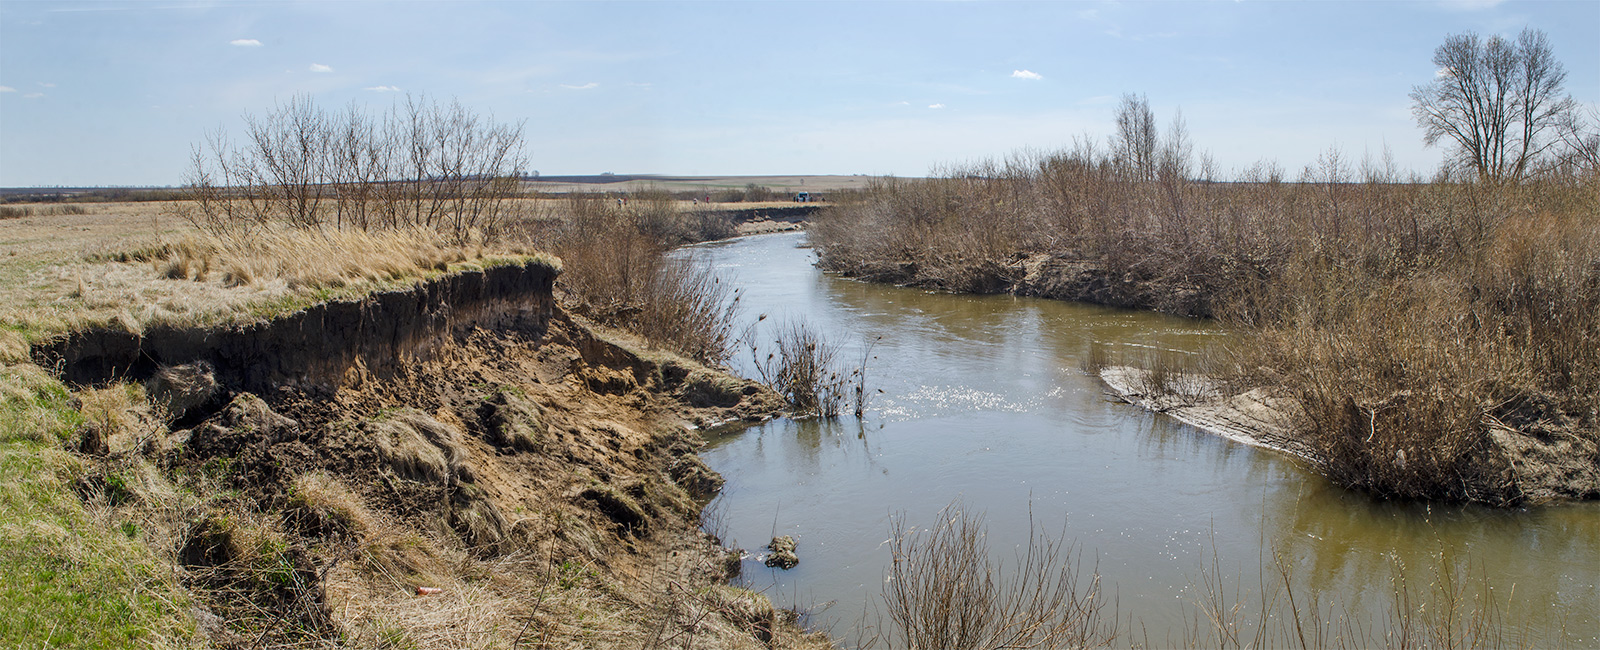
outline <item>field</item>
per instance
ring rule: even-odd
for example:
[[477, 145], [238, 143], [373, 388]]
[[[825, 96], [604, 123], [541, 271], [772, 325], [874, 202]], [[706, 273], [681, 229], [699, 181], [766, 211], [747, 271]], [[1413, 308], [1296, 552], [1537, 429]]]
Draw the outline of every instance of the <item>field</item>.
[[691, 177], [648, 175], [624, 176], [600, 176], [553, 177], [549, 180], [536, 180], [525, 183], [528, 188], [539, 192], [558, 193], [589, 192], [629, 192], [646, 189], [658, 189], [674, 192], [713, 194], [725, 190], [739, 190], [752, 185], [790, 194], [800, 191], [821, 192], [864, 189], [873, 178], [862, 175], [732, 176]]

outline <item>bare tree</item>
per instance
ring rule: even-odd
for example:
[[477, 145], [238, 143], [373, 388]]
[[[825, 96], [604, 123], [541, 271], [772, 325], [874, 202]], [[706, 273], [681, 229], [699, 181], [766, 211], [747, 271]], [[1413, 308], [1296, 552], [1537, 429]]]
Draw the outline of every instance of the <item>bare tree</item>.
[[1426, 132], [1425, 140], [1430, 146], [1443, 140], [1454, 144], [1453, 163], [1475, 174], [1480, 181], [1494, 183], [1520, 183], [1532, 165], [1556, 140], [1550, 136], [1575, 107], [1574, 101], [1561, 95], [1566, 73], [1553, 56], [1545, 33], [1525, 28], [1514, 42], [1493, 35], [1486, 40], [1471, 32], [1449, 36], [1435, 52], [1433, 62], [1438, 68], [1434, 82], [1412, 89], [1413, 113]]
[[425, 98], [411, 98], [379, 119], [351, 104], [343, 114], [332, 114], [316, 106], [309, 96], [297, 96], [261, 116], [246, 115], [247, 135], [244, 147], [235, 147], [221, 130], [207, 139], [208, 152], [197, 146], [187, 184], [197, 206], [191, 218], [198, 225], [216, 232], [233, 231], [279, 219], [299, 228], [318, 228], [331, 220], [334, 227], [378, 228], [417, 227], [436, 229], [458, 239], [493, 235], [520, 189], [519, 180], [524, 166], [522, 124], [503, 124], [470, 111], [455, 101], [445, 106]]
[[1600, 175], [1600, 110], [1590, 109], [1586, 116], [1576, 110], [1568, 112], [1561, 121], [1557, 134], [1562, 146], [1557, 155], [1557, 163], [1577, 173], [1591, 176]]
[[1144, 95], [1124, 94], [1116, 112], [1117, 133], [1112, 143], [1117, 160], [1139, 180], [1154, 180], [1157, 169], [1157, 157], [1158, 131], [1154, 115]]

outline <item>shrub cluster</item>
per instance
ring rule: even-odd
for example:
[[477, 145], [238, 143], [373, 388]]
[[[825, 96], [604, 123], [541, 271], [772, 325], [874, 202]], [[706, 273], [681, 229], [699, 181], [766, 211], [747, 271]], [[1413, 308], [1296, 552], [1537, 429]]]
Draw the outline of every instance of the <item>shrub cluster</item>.
[[732, 326], [738, 302], [737, 290], [716, 278], [711, 269], [690, 256], [668, 254], [671, 248], [680, 243], [726, 236], [720, 229], [729, 224], [725, 219], [697, 212], [685, 213], [669, 193], [644, 190], [622, 200], [579, 196], [569, 199], [563, 208], [543, 218], [518, 220], [510, 235], [562, 257], [565, 269], [557, 282], [566, 306], [579, 314], [632, 331], [651, 341], [702, 362], [714, 364], [727, 360], [733, 346]]
[[1141, 173], [1118, 156], [1082, 142], [1072, 149], [950, 169], [925, 181], [889, 180], [824, 217], [812, 230], [825, 268], [868, 278], [969, 292], [1026, 290], [1030, 274], [1064, 266], [1095, 269], [1105, 302], [1223, 318], [1256, 332], [1235, 355], [1238, 371], [1254, 382], [1282, 387], [1295, 397], [1303, 413], [1301, 432], [1325, 457], [1330, 477], [1386, 495], [1490, 500], [1515, 498], [1506, 474], [1487, 450], [1490, 428], [1575, 430], [1593, 439], [1600, 426], [1600, 238], [1600, 176], [1593, 172], [1547, 173], [1519, 186], [1463, 182], [1449, 176], [1402, 182], [1389, 165], [1366, 160], [1356, 166], [1334, 148], [1289, 183], [1272, 163], [1256, 165], [1237, 183], [1204, 182], [1181, 174]]

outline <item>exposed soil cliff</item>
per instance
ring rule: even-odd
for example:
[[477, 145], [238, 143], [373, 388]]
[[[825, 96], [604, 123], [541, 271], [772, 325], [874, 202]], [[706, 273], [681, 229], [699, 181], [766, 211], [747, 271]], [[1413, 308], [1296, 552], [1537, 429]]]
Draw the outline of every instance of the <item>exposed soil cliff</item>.
[[85, 497], [149, 512], [178, 510], [154, 489], [112, 499], [130, 458], [144, 458], [180, 493], [200, 495], [143, 535], [168, 558], [195, 601], [194, 623], [213, 645], [241, 647], [282, 644], [372, 647], [688, 647], [829, 647], [826, 640], [800, 634], [792, 614], [774, 609], [764, 597], [723, 585], [739, 562], [699, 527], [699, 510], [722, 483], [696, 456], [696, 426], [766, 417], [783, 407], [780, 398], [764, 387], [646, 347], [569, 317], [551, 301], [552, 268], [529, 264], [454, 275], [409, 290], [378, 294], [364, 301], [328, 303], [260, 324], [208, 331], [84, 332], [35, 350], [35, 357], [77, 383], [142, 382], [156, 412], [174, 423], [136, 436], [84, 434], [78, 447], [97, 462], [81, 482]]

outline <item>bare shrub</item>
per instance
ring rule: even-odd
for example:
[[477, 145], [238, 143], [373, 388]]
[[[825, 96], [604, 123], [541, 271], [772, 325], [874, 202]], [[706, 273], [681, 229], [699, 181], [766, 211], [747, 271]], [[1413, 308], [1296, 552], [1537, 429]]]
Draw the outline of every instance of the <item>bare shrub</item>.
[[847, 372], [838, 368], [836, 362], [839, 348], [803, 320], [791, 320], [777, 327], [771, 349], [762, 357], [762, 351], [767, 349], [756, 342], [758, 323], [751, 325], [742, 338], [752, 357], [753, 364], [762, 380], [784, 397], [791, 407], [799, 413], [831, 418], [839, 415], [841, 406], [847, 397], [848, 386], [864, 372], [864, 368]]
[[893, 625], [884, 635], [890, 647], [916, 649], [1082, 648], [1110, 646], [1116, 636], [1116, 614], [1106, 615], [1107, 600], [1101, 592], [1098, 573], [1082, 571], [1074, 547], [1031, 526], [1029, 540], [1011, 567], [992, 558], [982, 515], [969, 512], [956, 502], [940, 511], [933, 526], [920, 530], [909, 525], [903, 515], [892, 519], [890, 545], [893, 559], [882, 597]]
[[739, 302], [738, 291], [716, 277], [710, 268], [691, 256], [668, 255], [671, 244], [682, 239], [673, 233], [683, 226], [682, 215], [670, 194], [655, 191], [627, 201], [583, 196], [569, 198], [563, 210], [549, 219], [515, 221], [514, 236], [561, 257], [566, 263], [558, 282], [564, 304], [579, 314], [635, 332], [657, 344], [703, 362], [717, 364], [727, 360], [733, 349], [732, 329]]
[[[1175, 122], [1165, 142], [1157, 140], [1154, 177], [1143, 181], [1126, 134], [1109, 152], [1086, 140], [1057, 152], [1021, 152], [1007, 159], [950, 168], [927, 180], [885, 180], [829, 210], [810, 231], [824, 269], [873, 280], [964, 292], [1013, 292], [1220, 318], [1253, 332], [1249, 342], [1201, 364], [1206, 375], [1238, 366], [1242, 381], [1285, 388], [1305, 416], [1298, 433], [1328, 458], [1325, 470], [1339, 481], [1388, 496], [1514, 503], [1521, 498], [1503, 473], [1504, 463], [1487, 439], [1490, 426], [1521, 431], [1556, 430], [1593, 440], [1600, 435], [1600, 345], [1600, 224], [1592, 218], [1600, 184], [1577, 163], [1547, 166], [1521, 184], [1462, 182], [1447, 173], [1433, 182], [1402, 182], [1392, 164], [1354, 160], [1336, 148], [1328, 149], [1291, 184], [1278, 163], [1264, 160], [1230, 185], [1189, 180], [1181, 122]], [[1150, 358], [1146, 378], [1153, 393], [1194, 393], [1191, 373]], [[1144, 121], [1139, 98], [1130, 97], [1119, 117]], [[1087, 366], [1104, 364], [1092, 351]]]

